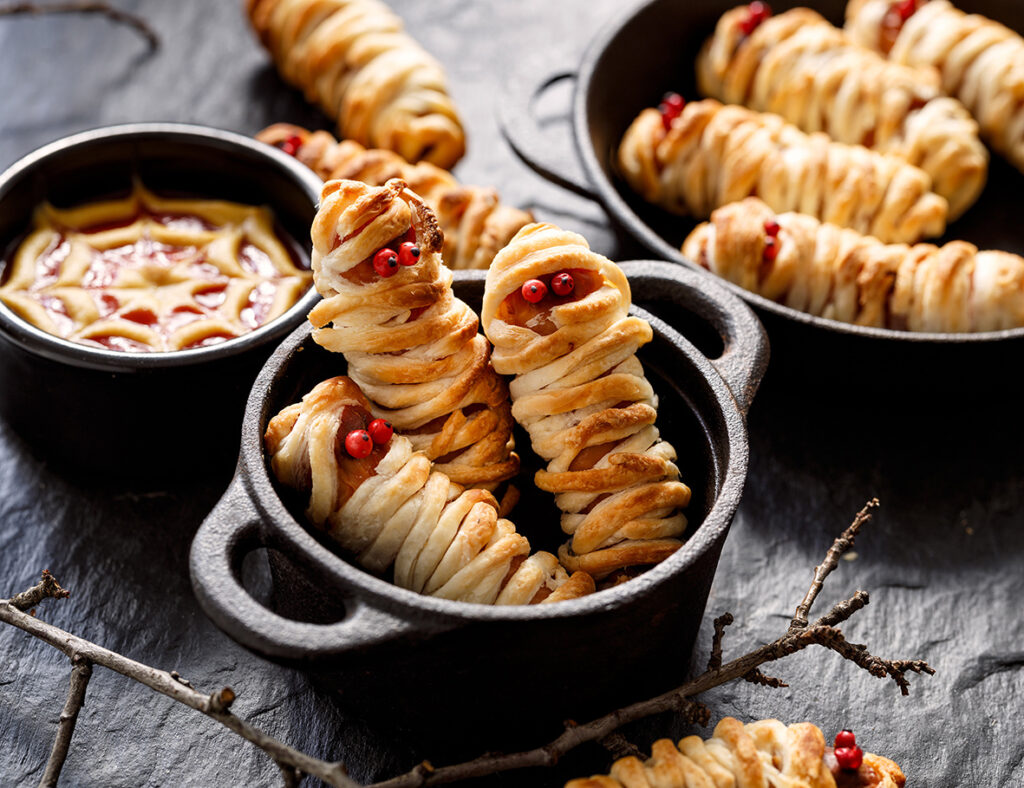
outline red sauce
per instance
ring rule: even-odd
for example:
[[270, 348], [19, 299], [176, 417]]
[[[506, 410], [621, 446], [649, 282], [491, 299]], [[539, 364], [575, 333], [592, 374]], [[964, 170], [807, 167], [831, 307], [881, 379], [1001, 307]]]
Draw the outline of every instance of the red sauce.
[[526, 300], [520, 291], [513, 292], [504, 299], [497, 312], [497, 318], [508, 324], [529, 328], [543, 336], [552, 334], [557, 328], [551, 318], [551, 309], [556, 306], [581, 300], [600, 288], [605, 282], [603, 275], [589, 269], [573, 269], [564, 271], [572, 275], [575, 285], [573, 291], [565, 296], [559, 296], [551, 289], [550, 280], [555, 274], [539, 277], [549, 287], [546, 295], [539, 303], [532, 303]]
[[251, 291], [247, 304], [241, 311], [240, 320], [246, 327], [252, 330], [264, 324], [273, 304], [277, 290], [277, 286], [274, 282], [266, 281], [260, 284]]
[[108, 349], [123, 352], [152, 352], [154, 349], [147, 344], [125, 337], [118, 335], [98, 335], [81, 341], [86, 344], [95, 344]]

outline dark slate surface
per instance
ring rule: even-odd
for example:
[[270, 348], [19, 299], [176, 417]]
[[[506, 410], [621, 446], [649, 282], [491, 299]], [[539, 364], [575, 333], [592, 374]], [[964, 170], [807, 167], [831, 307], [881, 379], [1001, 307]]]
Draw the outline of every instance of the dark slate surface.
[[[818, 359], [811, 357], [801, 370], [770, 374], [751, 415], [751, 469], [747, 492], [722, 559], [707, 617], [729, 609], [739, 619], [726, 644], [734, 655], [781, 632], [825, 548], [868, 496], [879, 495], [884, 513], [826, 589], [825, 603], [857, 588], [871, 589], [872, 603], [847, 630], [851, 638], [884, 655], [928, 658], [939, 676], [915, 681], [910, 698], [821, 649], [797, 655], [771, 670], [792, 685], [777, 691], [736, 683], [707, 695], [713, 714], [815, 721], [831, 736], [839, 727], [853, 727], [865, 745], [901, 762], [915, 786], [1003, 786], [1024, 784], [1024, 749], [1021, 720], [1024, 629], [1020, 617], [1024, 419], [1015, 394], [934, 395], [908, 400], [896, 387], [815, 389]], [[23, 589], [47, 566], [75, 593], [71, 601], [45, 605], [45, 619], [145, 662], [182, 672], [203, 689], [229, 683], [241, 693], [236, 711], [282, 739], [323, 757], [345, 759], [359, 779], [387, 777], [420, 756], [415, 742], [387, 740], [349, 718], [304, 675], [255, 658], [219, 632], [196, 607], [186, 575], [190, 537], [227, 482], [230, 468], [193, 485], [143, 494], [96, 489], [50, 470], [4, 426], [0, 428], [0, 595]], [[239, 2], [123, 0], [156, 27], [164, 45], [152, 56], [135, 33], [95, 17], [0, 19], [0, 166], [66, 133], [115, 122], [156, 119], [195, 122], [251, 133], [272, 121], [324, 122], [279, 81], [247, 31]], [[497, 87], [509, 72], [576, 58], [598, 28], [619, 11], [616, 0], [394, 1], [420, 39], [443, 60], [470, 134], [470, 153], [457, 171], [466, 181], [496, 184], [507, 199], [587, 235], [595, 249], [623, 259], [638, 252], [618, 242], [598, 208], [545, 184], [514, 159], [497, 130]], [[93, 677], [63, 783], [84, 786], [274, 785], [279, 779], [270, 760], [214, 723], [102, 669]], [[17, 631], [3, 629], [0, 640], [0, 784], [32, 784], [39, 779], [66, 689], [68, 670], [64, 657]], [[595, 747], [568, 760], [561, 776], [606, 769], [611, 758]], [[685, 729], [662, 718], [630, 733], [639, 744]], [[555, 776], [535, 773], [491, 781], [501, 785], [555, 785]], [[556, 92], [538, 110], [555, 117], [569, 94]], [[992, 378], [1018, 374], [1012, 358]], [[694, 663], [703, 663], [708, 637], [705, 633]], [[402, 698], [380, 699], [400, 711]]]

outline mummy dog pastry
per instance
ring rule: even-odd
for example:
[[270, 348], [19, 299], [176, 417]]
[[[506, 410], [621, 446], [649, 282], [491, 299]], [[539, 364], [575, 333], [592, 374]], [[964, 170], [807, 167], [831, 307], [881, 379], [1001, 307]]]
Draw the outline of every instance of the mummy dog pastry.
[[337, 377], [325, 381], [270, 420], [264, 439], [273, 474], [284, 484], [310, 496], [306, 515], [367, 569], [379, 573], [393, 567], [395, 583], [404, 588], [446, 599], [489, 604], [522, 604], [552, 602], [584, 595], [594, 590], [593, 580], [582, 572], [569, 577], [552, 554], [541, 552], [530, 555], [529, 543], [508, 520], [498, 518], [496, 499], [486, 490], [464, 490], [437, 471], [423, 453], [414, 451], [409, 439], [393, 434], [389, 424], [371, 415], [369, 402], [349, 378]]
[[635, 352], [653, 337], [648, 322], [628, 315], [631, 288], [617, 265], [590, 250], [583, 237], [544, 223], [525, 226], [493, 261], [487, 276], [481, 318], [484, 330], [494, 347], [492, 359], [496, 371], [515, 377], [510, 386], [514, 418], [528, 430], [534, 451], [549, 464], [534, 477], [537, 487], [555, 494], [562, 516], [562, 528], [572, 539], [558, 553], [565, 567], [584, 570], [599, 579], [624, 568], [660, 562], [680, 547], [687, 520], [680, 510], [690, 501], [690, 489], [678, 480], [675, 448], [660, 438], [656, 425], [657, 398]]
[[776, 113], [806, 132], [824, 132], [837, 142], [863, 145], [882, 153], [891, 153], [924, 170], [933, 179], [934, 191], [949, 201], [950, 221], [960, 216], [980, 195], [987, 176], [988, 152], [978, 138], [978, 125], [960, 102], [941, 94], [933, 73], [900, 65], [854, 43], [815, 11], [799, 7], [774, 16], [765, 16], [763, 2], [734, 8], [724, 14], [697, 59], [698, 86], [703, 94], [727, 103], [742, 104], [753, 110]]
[[617, 159], [620, 172], [631, 187], [646, 200], [674, 213], [706, 218], [715, 208], [755, 194], [777, 211], [795, 210], [893, 242], [910, 242], [943, 234], [948, 210], [947, 200], [932, 192], [929, 175], [894, 156], [887, 156], [856, 146], [832, 142], [824, 133], [806, 134], [779, 117], [708, 99], [685, 104], [677, 96], [675, 103], [663, 102], [662, 111], [646, 108], [629, 127], [619, 147]]

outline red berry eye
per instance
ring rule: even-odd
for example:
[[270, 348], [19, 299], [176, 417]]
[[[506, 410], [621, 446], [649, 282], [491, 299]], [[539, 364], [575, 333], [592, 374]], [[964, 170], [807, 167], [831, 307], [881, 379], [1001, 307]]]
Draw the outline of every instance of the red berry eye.
[[389, 421], [377, 418], [369, 423], [367, 430], [372, 440], [375, 444], [382, 445], [388, 443], [391, 439], [393, 435], [393, 428]]
[[349, 455], [357, 459], [361, 459], [369, 456], [373, 449], [373, 442], [369, 433], [365, 430], [353, 430], [346, 435], [345, 442], [345, 448]]
[[543, 300], [547, 293], [547, 286], [540, 279], [532, 279], [525, 282], [521, 289], [521, 293], [525, 300], [531, 303], [538, 303]]
[[420, 255], [420, 249], [414, 242], [405, 241], [400, 246], [398, 257], [398, 262], [404, 266], [410, 266], [414, 265], [418, 262]]
[[398, 269], [398, 257], [394, 251], [388, 248], [384, 248], [375, 253], [373, 260], [373, 267], [377, 274], [382, 277], [389, 277], [396, 273]]
[[848, 729], [844, 729], [836, 735], [834, 742], [834, 748], [850, 748], [856, 746], [856, 738], [854, 733]]
[[763, 259], [768, 262], [772, 262], [777, 258], [779, 250], [778, 244], [774, 238], [770, 237], [765, 239], [765, 244], [763, 250]]
[[294, 157], [302, 145], [302, 139], [297, 135], [291, 135], [281, 143], [280, 148], [283, 152]]
[[557, 296], [567, 296], [573, 292], [575, 284], [573, 278], [570, 274], [564, 272], [555, 275], [551, 281], [551, 288]]
[[863, 752], [860, 747], [855, 746], [853, 747], [843, 747], [834, 749], [834, 755], [840, 768], [846, 770], [856, 770], [860, 768], [863, 760]]
[[758, 26], [771, 16], [771, 10], [768, 4], [759, 0], [755, 0], [749, 4], [747, 16], [743, 20], [740, 25], [742, 33], [747, 36], [751, 35]]
[[764, 227], [765, 233], [772, 238], [777, 238], [778, 235], [781, 228], [777, 221], [773, 220], [765, 220]]
[[658, 108], [661, 115], [663, 126], [666, 131], [670, 130], [672, 123], [682, 112], [685, 106], [685, 101], [681, 95], [677, 93], [671, 92], [665, 94]]

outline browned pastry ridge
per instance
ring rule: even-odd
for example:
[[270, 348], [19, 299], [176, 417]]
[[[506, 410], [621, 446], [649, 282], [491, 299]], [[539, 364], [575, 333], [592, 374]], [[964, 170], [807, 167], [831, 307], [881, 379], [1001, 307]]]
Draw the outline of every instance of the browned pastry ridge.
[[841, 770], [820, 729], [810, 723], [799, 723], [787, 726], [777, 720], [766, 719], [744, 724], [733, 718], [726, 717], [719, 722], [712, 737], [706, 741], [697, 736], [689, 736], [675, 744], [667, 739], [656, 741], [652, 748], [652, 756], [644, 762], [632, 756], [619, 759], [613, 764], [610, 775], [571, 780], [564, 788], [783, 788], [903, 788], [906, 779], [899, 766], [889, 759], [866, 752], [859, 769]]
[[340, 136], [373, 147], [396, 151], [409, 161], [427, 160], [441, 167], [451, 168], [465, 153], [465, 136], [439, 63], [405, 32], [401, 19], [379, 0], [247, 0], [247, 11], [252, 26], [274, 60], [283, 78], [303, 91], [308, 101], [319, 105], [328, 116], [337, 120]]
[[310, 496], [306, 515], [370, 571], [383, 572], [393, 567], [395, 583], [404, 588], [446, 599], [489, 604], [524, 604], [553, 602], [585, 595], [595, 590], [592, 578], [580, 572], [570, 578], [551, 553], [540, 552], [530, 555], [530, 545], [510, 521], [499, 518], [496, 499], [486, 490], [464, 490], [437, 471], [423, 453], [414, 451], [408, 438], [396, 435], [385, 443], [374, 443], [368, 456], [357, 458], [346, 452], [346, 436], [371, 424], [370, 403], [350, 378], [338, 377], [321, 382], [299, 402], [285, 408], [269, 422], [264, 441], [277, 480]]
[[928, 174], [896, 157], [877, 153], [861, 146], [836, 143], [823, 133], [806, 134], [777, 116], [707, 99], [687, 104], [667, 129], [657, 109], [645, 109], [632, 123], [621, 142], [617, 157], [618, 168], [630, 187], [649, 202], [675, 213], [706, 219], [715, 208], [756, 194], [776, 211], [798, 211], [892, 242], [911, 242], [943, 233], [948, 211], [947, 200], [932, 192]]
[[917, 68], [934, 68], [938, 73], [943, 91], [961, 101], [978, 121], [983, 138], [1024, 172], [1024, 38], [1008, 28], [981, 15], [964, 13], [947, 0], [917, 1], [910, 17], [904, 20], [890, 0], [851, 0], [847, 7], [845, 31], [857, 44], [886, 54], [894, 62]]
[[[493, 489], [516, 474], [520, 460], [513, 450], [512, 421], [506, 383], [490, 365], [490, 345], [478, 331], [478, 316], [452, 293], [452, 272], [441, 263], [442, 236], [432, 211], [397, 178], [378, 188], [354, 181], [334, 180], [325, 184], [311, 230], [314, 283], [323, 300], [309, 312], [315, 341], [328, 350], [346, 354], [348, 373], [370, 400], [374, 415], [388, 420], [456, 484]], [[418, 245], [419, 259], [414, 265], [397, 265], [390, 276], [382, 276], [375, 270], [373, 257], [380, 251], [407, 243]]]
[[368, 149], [353, 140], [338, 141], [325, 131], [312, 132], [292, 124], [277, 123], [257, 133], [257, 139], [286, 150], [316, 172], [323, 180], [344, 179], [361, 181], [373, 186], [382, 186], [391, 178], [400, 178], [431, 207], [438, 219], [444, 238], [442, 257], [446, 265], [453, 269], [486, 269], [498, 251], [506, 245], [519, 229], [534, 220], [529, 213], [501, 203], [497, 192], [491, 188], [460, 184], [449, 172], [427, 162], [411, 164], [392, 151], [381, 149]]
[[762, 21], [750, 33], [750, 6], [741, 6], [724, 13], [697, 59], [698, 86], [703, 94], [727, 103], [741, 104], [755, 110], [776, 113], [806, 132], [824, 132], [838, 142], [863, 145], [882, 153], [891, 153], [924, 170], [932, 179], [935, 192], [948, 200], [950, 220], [956, 219], [976, 201], [986, 182], [989, 154], [978, 138], [978, 125], [961, 103], [941, 94], [934, 73], [893, 63], [872, 51], [857, 45], [819, 14], [809, 8], [796, 8]]
[[[1024, 258], [1001, 251], [980, 251], [968, 242], [954, 241], [940, 247], [929, 244], [884, 244], [876, 239], [796, 213], [777, 214], [755, 197], [715, 210], [709, 222], [696, 227], [681, 248], [686, 257], [730, 281], [767, 298], [808, 313], [860, 325], [915, 331], [950, 332], [990, 331], [1024, 326]], [[764, 254], [769, 245], [774, 254]]]
[[[533, 224], [523, 228], [494, 261], [487, 274], [481, 318], [484, 331], [494, 347], [493, 366], [501, 373], [516, 376], [510, 385], [513, 417], [528, 431], [534, 451], [549, 464], [534, 477], [537, 487], [555, 494], [563, 529], [572, 539], [558, 551], [563, 564], [571, 570], [582, 569], [600, 580], [619, 570], [660, 562], [680, 547], [687, 521], [680, 509], [688, 504], [691, 490], [679, 480], [675, 448], [661, 438], [656, 425], [657, 397], [635, 352], [653, 337], [648, 322], [628, 315], [631, 298], [629, 284], [619, 266], [590, 250], [583, 237], [548, 224]], [[522, 287], [532, 280], [541, 280], [548, 294], [535, 303], [526, 300]], [[554, 280], [569, 275], [573, 282], [571, 292], [558, 296]]]

